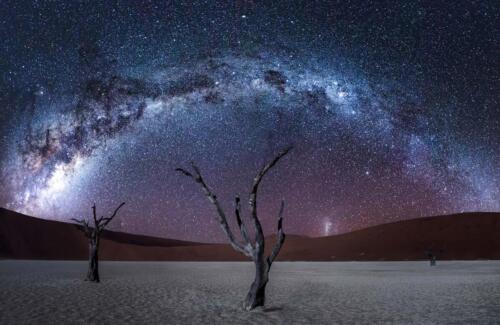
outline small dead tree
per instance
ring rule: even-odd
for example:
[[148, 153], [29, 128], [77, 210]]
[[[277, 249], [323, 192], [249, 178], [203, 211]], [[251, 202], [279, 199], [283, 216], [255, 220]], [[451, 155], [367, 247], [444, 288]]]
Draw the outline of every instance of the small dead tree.
[[72, 218], [71, 220], [75, 221], [79, 225], [78, 227], [85, 235], [88, 239], [89, 251], [89, 265], [87, 275], [85, 281], [100, 282], [98, 266], [98, 253], [100, 240], [100, 236], [102, 232], [105, 228], [113, 219], [116, 215], [118, 211], [125, 203], [123, 202], [116, 208], [114, 212], [110, 217], [106, 217], [102, 216], [98, 218], [96, 212], [96, 208], [95, 203], [92, 207], [93, 215], [93, 226], [89, 225], [89, 221], [86, 219], [78, 219]]
[[437, 257], [436, 256], [433, 252], [433, 251], [429, 249], [430, 250], [426, 250], [426, 254], [428, 259], [429, 259], [430, 266], [434, 266], [436, 265], [436, 261]]
[[226, 215], [217, 198], [205, 182], [198, 167], [192, 162], [193, 173], [181, 168], [175, 170], [191, 178], [200, 185], [204, 193], [208, 199], [214, 206], [217, 212], [217, 219], [222, 230], [228, 238], [231, 246], [237, 251], [251, 258], [255, 266], [255, 277], [253, 282], [243, 304], [244, 310], [251, 310], [259, 306], [264, 306], [265, 300], [265, 291], [269, 278], [269, 274], [272, 264], [279, 253], [285, 239], [285, 235], [282, 226], [282, 219], [284, 208], [284, 201], [281, 202], [278, 218], [278, 223], [277, 240], [269, 256], [264, 256], [265, 240], [262, 227], [259, 219], [257, 215], [257, 194], [258, 188], [265, 174], [284, 156], [293, 148], [289, 147], [282, 151], [269, 163], [261, 169], [254, 179], [249, 198], [250, 215], [252, 220], [255, 231], [255, 237], [253, 241], [252, 240], [246, 226], [241, 217], [241, 207], [239, 195], [235, 199], [235, 217], [244, 243], [237, 240], [231, 230], [227, 221]]

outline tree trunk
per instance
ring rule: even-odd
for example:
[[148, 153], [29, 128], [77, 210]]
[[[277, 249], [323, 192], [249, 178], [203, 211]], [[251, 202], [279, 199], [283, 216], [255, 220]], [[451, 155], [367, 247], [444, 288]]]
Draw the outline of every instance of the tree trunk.
[[86, 279], [87, 281], [96, 282], [100, 282], [99, 276], [98, 265], [98, 244], [92, 241], [89, 241], [89, 266], [87, 275]]
[[269, 269], [265, 260], [262, 256], [261, 258], [254, 260], [255, 268], [256, 268], [255, 277], [253, 282], [247, 295], [243, 305], [243, 308], [248, 311], [260, 306], [264, 306], [265, 302], [265, 294], [266, 286], [268, 282], [268, 277]]

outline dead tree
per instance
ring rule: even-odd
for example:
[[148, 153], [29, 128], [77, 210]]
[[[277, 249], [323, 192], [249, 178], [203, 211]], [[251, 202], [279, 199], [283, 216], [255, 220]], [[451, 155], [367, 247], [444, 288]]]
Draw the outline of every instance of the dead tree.
[[88, 219], [78, 219], [72, 218], [71, 220], [75, 221], [79, 226], [78, 228], [82, 231], [88, 239], [89, 251], [89, 265], [87, 275], [85, 281], [100, 282], [98, 266], [98, 255], [100, 240], [100, 236], [102, 232], [105, 228], [113, 219], [116, 215], [118, 211], [125, 203], [123, 202], [116, 208], [114, 212], [110, 217], [106, 217], [102, 216], [98, 218], [96, 212], [96, 208], [95, 203], [92, 207], [93, 215], [93, 226], [89, 225]]
[[264, 306], [265, 300], [265, 291], [269, 278], [269, 272], [272, 264], [279, 253], [285, 239], [285, 235], [282, 226], [282, 219], [284, 207], [284, 203], [282, 200], [278, 216], [278, 223], [277, 240], [272, 250], [270, 255], [266, 257], [264, 253], [265, 245], [265, 240], [262, 227], [259, 219], [257, 215], [257, 194], [258, 188], [265, 174], [284, 156], [293, 148], [288, 147], [277, 155], [273, 160], [261, 169], [254, 179], [249, 198], [250, 215], [255, 232], [254, 240], [251, 239], [246, 225], [241, 218], [241, 208], [239, 195], [235, 199], [235, 216], [241, 235], [243, 242], [236, 239], [227, 221], [226, 215], [217, 198], [205, 182], [198, 167], [192, 162], [193, 173], [181, 168], [175, 170], [191, 178], [200, 185], [204, 193], [208, 199], [214, 206], [217, 212], [217, 220], [222, 230], [228, 238], [231, 246], [237, 251], [251, 258], [255, 266], [255, 277], [243, 305], [244, 310], [250, 310], [260, 306]]
[[435, 266], [436, 264], [436, 256], [433, 252], [432, 250], [428, 250], [427, 249], [426, 254], [429, 260], [430, 264], [430, 266]]

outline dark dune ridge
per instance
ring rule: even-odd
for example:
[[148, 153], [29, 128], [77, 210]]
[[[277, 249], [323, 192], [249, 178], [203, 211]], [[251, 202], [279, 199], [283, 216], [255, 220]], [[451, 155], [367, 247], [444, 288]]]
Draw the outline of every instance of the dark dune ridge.
[[[283, 261], [358, 261], [381, 260], [415, 260], [426, 259], [426, 251], [431, 250], [439, 259], [454, 260], [500, 259], [500, 213], [465, 213], [414, 219], [380, 225], [340, 235], [316, 238], [289, 235], [278, 258]], [[38, 219], [0, 208], [0, 257], [10, 259], [87, 259], [87, 240], [74, 224]], [[182, 261], [242, 261], [247, 259], [225, 244], [205, 244], [108, 231], [102, 234], [100, 258], [105, 260]], [[275, 237], [268, 237], [266, 249], [271, 248]]]

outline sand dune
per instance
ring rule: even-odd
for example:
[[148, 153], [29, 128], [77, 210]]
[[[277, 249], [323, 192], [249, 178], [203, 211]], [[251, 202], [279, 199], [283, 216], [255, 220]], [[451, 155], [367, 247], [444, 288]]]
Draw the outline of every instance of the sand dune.
[[[415, 219], [385, 224], [335, 236], [316, 238], [288, 236], [278, 259], [284, 261], [406, 260], [426, 259], [425, 251], [430, 248], [438, 255], [438, 259], [459, 260], [484, 259], [500, 259], [500, 213], [466, 213]], [[0, 209], [0, 257], [14, 259], [87, 259], [87, 245], [86, 240], [73, 224], [44, 220], [26, 216], [6, 209]], [[103, 235], [100, 257], [106, 260], [155, 260], [188, 261], [242, 261], [247, 259], [225, 244], [204, 244], [107, 231]], [[267, 247], [269, 249], [274, 238], [270, 236]]]

